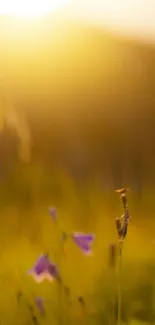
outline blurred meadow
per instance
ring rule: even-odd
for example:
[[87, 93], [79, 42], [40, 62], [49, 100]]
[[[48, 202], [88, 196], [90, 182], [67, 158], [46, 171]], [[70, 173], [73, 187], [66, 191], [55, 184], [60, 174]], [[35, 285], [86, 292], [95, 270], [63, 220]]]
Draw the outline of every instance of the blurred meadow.
[[[93, 256], [89, 257], [83, 256], [80, 251], [71, 241], [67, 241], [66, 253], [62, 260], [62, 275], [64, 283], [71, 289], [71, 301], [67, 301], [66, 297], [63, 298], [63, 307], [62, 312], [64, 324], [92, 323], [103, 324], [111, 324], [110, 317], [110, 299], [111, 292], [115, 292], [114, 296], [116, 300], [114, 310], [117, 315], [117, 298], [116, 294], [117, 284], [117, 267], [113, 269], [109, 267], [108, 257], [109, 245], [117, 242], [117, 236], [115, 228], [115, 218], [121, 215], [121, 208], [120, 201], [116, 193], [104, 191], [95, 179], [78, 186], [73, 179], [62, 170], [52, 167], [50, 173], [41, 166], [33, 165], [25, 165], [20, 163], [13, 177], [2, 183], [0, 196], [1, 200], [0, 204], [1, 254], [1, 277], [0, 312], [2, 324], [12, 324], [14, 318], [16, 324], [31, 324], [31, 320], [25, 299], [34, 304], [35, 297], [42, 296], [45, 302], [46, 318], [39, 321], [44, 324], [59, 323], [59, 302], [58, 298], [59, 288], [57, 282], [51, 283], [46, 281], [40, 284], [34, 282], [32, 278], [27, 276], [27, 271], [33, 264], [40, 254], [48, 251], [52, 260], [59, 261], [58, 250], [59, 243], [55, 233], [54, 226], [48, 213], [48, 207], [52, 205], [57, 207], [59, 220], [61, 229], [69, 233], [76, 231], [96, 233], [96, 239], [94, 243]], [[144, 189], [139, 199], [135, 193], [131, 191], [128, 198], [131, 217], [128, 234], [124, 244], [123, 255], [122, 282], [122, 293], [123, 297], [122, 308], [123, 323], [131, 323], [135, 320], [134, 324], [141, 322], [145, 324], [155, 322], [154, 310], [155, 306], [155, 282], [154, 278], [155, 264], [154, 248], [155, 244], [154, 233], [155, 229], [153, 197], [154, 193]], [[25, 296], [19, 307], [17, 303], [17, 291], [22, 291]], [[86, 308], [84, 311], [77, 300], [78, 295], [84, 297]]]
[[[140, 325], [155, 324], [155, 220], [154, 216], [155, 176], [155, 97], [154, 93], [155, 77], [155, 49], [153, 44], [146, 45], [138, 41], [117, 37], [106, 30], [102, 30], [77, 21], [61, 19], [61, 15], [57, 14], [38, 20], [17, 20], [13, 18], [0, 17], [0, 183], [0, 303], [0, 325], [27, 325], [31, 324], [64, 325], [93, 325]], [[129, 187], [128, 200], [131, 218], [127, 235], [124, 242], [121, 275], [122, 307], [122, 323], [117, 323], [118, 310], [117, 306], [118, 266], [109, 267], [109, 248], [111, 244], [117, 244], [118, 238], [114, 220], [123, 213], [119, 197], [115, 190], [124, 186]], [[40, 255], [48, 252], [51, 260], [61, 265], [61, 274], [63, 282], [70, 290], [70, 296], [63, 294], [60, 301], [60, 287], [58, 281], [37, 283], [27, 273]], [[64, 256], [60, 255], [58, 237], [48, 209], [56, 206], [60, 229], [69, 234], [73, 232], [94, 233], [96, 238], [93, 244], [93, 256], [83, 256], [79, 248], [69, 239], [66, 243]], [[35, 302], [36, 297], [42, 297], [45, 308], [45, 317], [41, 316]]]

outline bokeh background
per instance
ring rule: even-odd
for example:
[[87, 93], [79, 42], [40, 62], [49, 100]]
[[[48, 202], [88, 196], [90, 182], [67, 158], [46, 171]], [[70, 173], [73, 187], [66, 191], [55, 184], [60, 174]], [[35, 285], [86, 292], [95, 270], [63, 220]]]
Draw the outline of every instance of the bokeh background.
[[[119, 198], [114, 190], [125, 185], [131, 189], [128, 197], [131, 217], [128, 234], [124, 245], [122, 277], [123, 305], [123, 321], [135, 324], [140, 322], [151, 323], [155, 322], [155, 282], [154, 278], [155, 262], [155, 223], [154, 219], [155, 171], [155, 97], [154, 93], [155, 77], [155, 49], [153, 43], [148, 45], [139, 40], [132, 40], [116, 35], [109, 31], [89, 26], [81, 22], [50, 16], [44, 19], [27, 23], [10, 18], [0, 18], [0, 123], [1, 127], [0, 140], [0, 250], [1, 268], [0, 321], [4, 324], [12, 324], [13, 318], [16, 324], [30, 324], [31, 320], [25, 302], [17, 307], [16, 296], [18, 290], [22, 290], [29, 301], [34, 300], [35, 296], [43, 296], [46, 302], [47, 317], [44, 323], [58, 322], [58, 290], [57, 283], [36, 284], [26, 273], [40, 254], [49, 250], [51, 258], [57, 260], [58, 239], [47, 209], [51, 205], [57, 207], [61, 229], [69, 233], [73, 231], [92, 232], [96, 234], [93, 257], [89, 258], [83, 257], [80, 251], [69, 241], [65, 257], [62, 262], [63, 281], [72, 289], [72, 309], [64, 298], [63, 320], [65, 324], [83, 322], [103, 324], [109, 322], [109, 296], [113, 287], [117, 287], [117, 269], [109, 270], [108, 259], [108, 251], [110, 243], [117, 243], [117, 236], [115, 228], [115, 218], [122, 213]], [[87, 318], [77, 303], [77, 295], [82, 295], [86, 301], [87, 311]]]

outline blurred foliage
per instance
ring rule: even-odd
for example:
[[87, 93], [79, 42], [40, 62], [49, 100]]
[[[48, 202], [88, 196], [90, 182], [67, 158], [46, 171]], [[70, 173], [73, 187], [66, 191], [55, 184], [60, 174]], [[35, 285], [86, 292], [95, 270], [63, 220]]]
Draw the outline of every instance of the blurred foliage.
[[[64, 296], [62, 309], [63, 319], [63, 324], [87, 324], [116, 324], [117, 312], [117, 268], [110, 269], [108, 265], [108, 247], [110, 243], [117, 242], [117, 237], [115, 229], [115, 218], [121, 214], [121, 207], [117, 194], [103, 191], [96, 180], [78, 185], [62, 169], [53, 167], [49, 170], [42, 165], [35, 163], [28, 165], [20, 164], [12, 171], [6, 179], [1, 182], [0, 197], [0, 227], [1, 231], [0, 242], [1, 259], [0, 280], [1, 284], [0, 305], [1, 322], [5, 324], [12, 324], [12, 319], [16, 319], [16, 324], [31, 324], [31, 317], [26, 300], [33, 303], [36, 296], [42, 296], [45, 301], [46, 315], [44, 320], [39, 317], [39, 323], [58, 324], [60, 311], [59, 306], [58, 284], [45, 282], [39, 285], [27, 276], [26, 272], [33, 264], [36, 258], [43, 252], [48, 251], [52, 259], [59, 258], [56, 252], [59, 246], [58, 239], [56, 238], [54, 226], [48, 214], [48, 207], [52, 205], [56, 206], [61, 229], [68, 232], [77, 231], [94, 232], [97, 236], [94, 246], [94, 254], [90, 259], [83, 256], [70, 240], [67, 245], [65, 257], [62, 262], [62, 276], [66, 285], [71, 288], [71, 297], [68, 301]], [[154, 192], [144, 190], [142, 196], [139, 200], [135, 193], [129, 192], [129, 205], [132, 217], [127, 238], [124, 244], [122, 278], [122, 294], [123, 298], [122, 311], [122, 323], [140, 324], [142, 322], [150, 324], [155, 322], [155, 281], [154, 277], [155, 267], [154, 250], [155, 240], [154, 236], [155, 224], [153, 217], [153, 206]], [[16, 296], [19, 289], [23, 292], [25, 297], [19, 305], [16, 301]], [[85, 301], [85, 309], [78, 303], [77, 296], [83, 296]]]

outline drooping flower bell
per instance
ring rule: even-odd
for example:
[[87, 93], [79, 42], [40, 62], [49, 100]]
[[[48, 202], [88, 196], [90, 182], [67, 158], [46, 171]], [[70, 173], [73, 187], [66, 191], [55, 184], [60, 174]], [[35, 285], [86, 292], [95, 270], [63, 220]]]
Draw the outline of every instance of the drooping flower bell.
[[61, 280], [57, 266], [55, 263], [51, 262], [47, 254], [44, 254], [38, 259], [33, 267], [33, 268], [28, 271], [28, 275], [31, 275], [34, 279], [36, 282], [40, 283], [46, 279], [50, 281], [51, 282], [55, 279], [59, 280], [59, 281]]
[[92, 255], [92, 245], [95, 239], [95, 235], [93, 234], [86, 234], [75, 232], [74, 232], [72, 236], [72, 238], [75, 244], [80, 248], [84, 255]]

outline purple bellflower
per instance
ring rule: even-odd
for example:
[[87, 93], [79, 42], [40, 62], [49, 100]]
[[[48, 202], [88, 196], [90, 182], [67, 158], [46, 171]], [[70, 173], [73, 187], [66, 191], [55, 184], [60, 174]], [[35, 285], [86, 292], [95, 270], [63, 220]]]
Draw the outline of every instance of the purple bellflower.
[[47, 254], [44, 254], [38, 259], [33, 267], [33, 268], [28, 271], [28, 275], [31, 275], [34, 279], [36, 282], [40, 283], [44, 281], [46, 279], [51, 282], [55, 279], [60, 280], [59, 272], [56, 264], [50, 261], [50, 260]]
[[75, 232], [74, 234], [73, 232], [72, 238], [75, 244], [80, 248], [84, 255], [92, 255], [92, 244], [95, 238], [95, 235], [91, 234], [87, 234], [79, 233]]

